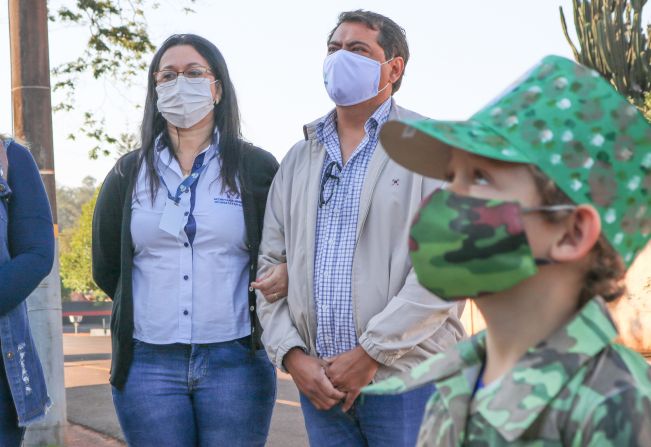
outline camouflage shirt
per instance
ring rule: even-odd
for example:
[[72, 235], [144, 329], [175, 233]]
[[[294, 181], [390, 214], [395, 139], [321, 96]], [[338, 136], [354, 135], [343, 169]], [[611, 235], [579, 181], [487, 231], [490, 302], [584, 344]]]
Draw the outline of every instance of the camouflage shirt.
[[447, 351], [433, 357], [403, 376], [398, 376], [368, 387], [363, 392], [370, 394], [386, 394], [402, 392], [433, 381], [438, 389], [428, 403], [419, 436], [418, 446], [561, 446], [651, 446], [651, 368], [639, 355], [613, 341], [617, 332], [603, 301], [597, 297], [583, 307], [570, 322], [525, 354], [511, 371], [472, 395], [478, 375], [485, 358], [485, 331]]

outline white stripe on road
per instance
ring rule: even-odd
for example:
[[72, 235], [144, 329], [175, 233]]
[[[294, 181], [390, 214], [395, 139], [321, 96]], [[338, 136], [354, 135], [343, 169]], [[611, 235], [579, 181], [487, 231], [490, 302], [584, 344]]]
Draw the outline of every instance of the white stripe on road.
[[277, 399], [276, 402], [282, 404], [294, 407], [299, 407], [300, 409], [300, 403], [292, 401]]

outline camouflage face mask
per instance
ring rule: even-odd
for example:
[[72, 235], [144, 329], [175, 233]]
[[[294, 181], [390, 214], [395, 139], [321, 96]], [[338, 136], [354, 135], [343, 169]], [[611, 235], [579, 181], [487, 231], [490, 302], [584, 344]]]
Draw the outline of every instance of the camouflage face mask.
[[458, 300], [506, 290], [538, 272], [537, 265], [550, 264], [551, 260], [534, 258], [529, 245], [521, 216], [525, 213], [567, 211], [573, 210], [575, 205], [557, 205], [523, 209], [518, 202], [510, 202], [492, 199], [487, 200], [458, 195], [446, 190], [438, 190], [425, 200], [415, 218], [410, 231], [410, 256], [420, 284], [444, 300]]

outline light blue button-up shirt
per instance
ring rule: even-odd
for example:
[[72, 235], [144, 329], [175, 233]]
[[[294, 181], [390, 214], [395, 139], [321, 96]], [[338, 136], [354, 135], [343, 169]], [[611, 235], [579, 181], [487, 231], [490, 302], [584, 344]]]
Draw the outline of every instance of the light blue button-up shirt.
[[[134, 248], [133, 271], [134, 339], [155, 344], [184, 343], [210, 343], [226, 341], [243, 337], [250, 334], [250, 322], [247, 299], [249, 254], [247, 249], [243, 210], [240, 196], [222, 192], [219, 157], [213, 158], [218, 148], [213, 144], [197, 156], [193, 168], [194, 172], [205, 163], [210, 163], [187, 193], [181, 195], [179, 205], [185, 210], [183, 223], [177, 236], [173, 236], [159, 228], [168, 194], [162, 181], [153, 204], [150, 197], [147, 173], [144, 168], [140, 171], [133, 195], [131, 229]], [[179, 165], [168, 148], [163, 147], [155, 153], [157, 166], [173, 196], [184, 178]]]
[[[352, 307], [352, 273], [353, 261], [356, 244], [356, 232], [361, 192], [369, 162], [377, 145], [380, 126], [387, 121], [391, 107], [391, 98], [378, 107], [364, 125], [366, 134], [345, 165], [343, 165], [340, 145], [336, 125], [336, 115], [334, 111], [327, 115], [317, 126], [317, 138], [327, 148], [321, 175], [323, 186], [317, 213], [314, 272], [314, 291], [317, 321], [316, 349], [320, 357], [331, 357], [355, 348], [358, 344]], [[325, 179], [329, 173], [339, 179]], [[334, 162], [334, 167], [328, 167]]]

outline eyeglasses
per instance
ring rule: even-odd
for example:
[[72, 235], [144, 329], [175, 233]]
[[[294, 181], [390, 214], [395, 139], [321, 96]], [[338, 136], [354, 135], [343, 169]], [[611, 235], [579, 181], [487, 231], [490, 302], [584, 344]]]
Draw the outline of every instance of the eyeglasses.
[[187, 68], [183, 71], [179, 72], [172, 70], [163, 70], [154, 72], [154, 77], [157, 85], [171, 83], [173, 86], [181, 73], [189, 82], [196, 82], [207, 74], [212, 74], [211, 69], [201, 66], [192, 66], [194, 67]]
[[[331, 199], [334, 193], [335, 188], [338, 184], [340, 179], [338, 175], [341, 173], [341, 168], [336, 161], [333, 161], [327, 165], [323, 176], [321, 180], [320, 190], [319, 207], [322, 207], [328, 203]], [[332, 179], [336, 182], [329, 191], [329, 193], [326, 198], [325, 190], [328, 180]], [[336, 173], [332, 172], [336, 169]]]

